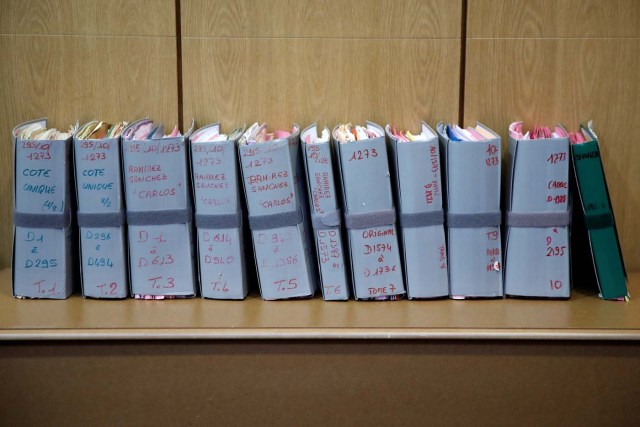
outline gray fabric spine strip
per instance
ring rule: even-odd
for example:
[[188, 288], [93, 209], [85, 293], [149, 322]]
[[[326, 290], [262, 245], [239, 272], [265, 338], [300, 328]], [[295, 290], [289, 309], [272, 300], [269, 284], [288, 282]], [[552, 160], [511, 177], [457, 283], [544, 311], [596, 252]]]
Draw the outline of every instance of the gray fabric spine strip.
[[614, 218], [612, 213], [613, 212], [609, 211], [607, 212], [595, 215], [585, 215], [585, 224], [587, 229], [590, 230], [611, 227], [614, 225]]
[[125, 211], [118, 211], [120, 212], [96, 213], [88, 213], [78, 212], [77, 215], [78, 227], [93, 227], [97, 228], [108, 227], [119, 227], [125, 224]]
[[506, 225], [510, 227], [529, 227], [534, 228], [557, 227], [562, 227], [570, 225], [571, 215], [570, 211], [563, 211], [561, 212], [526, 212], [528, 213], [510, 212], [506, 212]]
[[140, 226], [149, 225], [157, 225], [184, 224], [190, 222], [192, 218], [192, 212], [190, 208], [184, 209], [165, 210], [151, 211], [127, 211], [127, 223], [130, 225]]
[[195, 219], [196, 227], [204, 229], [236, 229], [241, 227], [242, 221], [242, 216], [240, 211], [235, 213], [225, 214], [203, 214], [195, 213]]
[[450, 211], [447, 215], [447, 226], [450, 228], [471, 228], [494, 227], [501, 225], [501, 211], [495, 211], [493, 212], [471, 213], [452, 213]]
[[249, 216], [249, 225], [252, 230], [264, 230], [296, 225], [302, 222], [303, 217], [301, 208], [291, 211], [273, 214]]
[[58, 229], [69, 228], [71, 221], [71, 214], [70, 210], [65, 210], [64, 212], [47, 214], [37, 213], [26, 213], [15, 211], [14, 210], [13, 217], [14, 226], [18, 227], [33, 228], [45, 228]]
[[399, 216], [399, 223], [402, 228], [415, 228], [427, 226], [440, 225], [444, 224], [444, 212], [441, 208], [440, 210], [426, 212], [412, 213], [401, 213]]
[[396, 212], [394, 208], [381, 211], [364, 213], [354, 214], [345, 214], [345, 225], [347, 229], [360, 229], [377, 227], [382, 226], [387, 226], [395, 224], [396, 220]]
[[312, 226], [314, 230], [326, 230], [335, 228], [341, 225], [341, 210], [336, 210], [334, 211], [326, 212], [322, 214], [313, 213], [311, 217], [312, 222]]

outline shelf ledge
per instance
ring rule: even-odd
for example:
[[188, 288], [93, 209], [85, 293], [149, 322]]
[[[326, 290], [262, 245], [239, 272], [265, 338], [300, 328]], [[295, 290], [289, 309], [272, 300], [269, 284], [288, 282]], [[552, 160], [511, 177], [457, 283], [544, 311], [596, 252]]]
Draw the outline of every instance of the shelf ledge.
[[[77, 294], [66, 300], [19, 300], [11, 296], [10, 269], [0, 271], [0, 340], [22, 341], [41, 340], [146, 340], [261, 339], [377, 339], [475, 340], [640, 340], [640, 303], [634, 300], [627, 302], [612, 302], [598, 299], [593, 292], [576, 290], [569, 301], [529, 300], [516, 299], [460, 301], [455, 300], [368, 302], [325, 302], [318, 296], [310, 300], [280, 301], [263, 301], [255, 294], [242, 301], [218, 301], [197, 299], [156, 301], [127, 300], [111, 301], [84, 299]], [[637, 295], [636, 288], [640, 288], [640, 273], [632, 273], [629, 278], [630, 293]]]

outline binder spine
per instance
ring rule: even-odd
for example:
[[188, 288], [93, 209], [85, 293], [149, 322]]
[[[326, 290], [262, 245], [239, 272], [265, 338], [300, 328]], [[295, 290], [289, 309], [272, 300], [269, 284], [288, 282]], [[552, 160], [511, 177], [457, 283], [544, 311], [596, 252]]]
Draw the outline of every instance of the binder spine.
[[124, 207], [122, 193], [120, 150], [120, 137], [115, 138], [74, 140], [74, 156], [76, 183], [76, 190], [78, 202], [78, 217], [82, 293], [84, 297], [114, 299], [128, 297], [126, 236]]
[[[139, 140], [122, 140], [122, 149], [129, 244], [130, 280], [132, 295], [140, 297], [193, 297], [197, 291], [195, 287], [192, 230], [192, 214], [189, 193], [189, 185], [187, 159], [187, 136], [182, 137]], [[126, 128], [122, 135], [126, 135]]]
[[[323, 298], [327, 300], [347, 300], [349, 296], [349, 285], [342, 238], [341, 217], [335, 183], [330, 141], [314, 143], [308, 143], [302, 142], [308, 189], [311, 200], [311, 216]], [[317, 127], [313, 126], [304, 130], [303, 135], [308, 131], [315, 133]]]
[[13, 292], [14, 296], [24, 298], [65, 299], [72, 293], [73, 277], [73, 247], [72, 243], [73, 217], [71, 191], [73, 176], [70, 171], [70, 150], [71, 138], [64, 140], [24, 140], [17, 137], [19, 130], [32, 123], [41, 122], [46, 126], [46, 118], [24, 123], [13, 129], [14, 155], [14, 233], [12, 266]]
[[577, 182], [577, 192], [580, 205], [577, 209], [581, 210], [587, 230], [590, 250], [601, 298], [609, 300], [624, 300], [629, 298], [627, 287], [627, 277], [619, 241], [615, 219], [601, 159], [598, 140], [594, 137], [593, 141], [571, 145], [572, 160]]
[[570, 256], [569, 225], [571, 215], [569, 209], [569, 142], [567, 138], [520, 140], [509, 137], [509, 182], [506, 207], [506, 219], [507, 235], [505, 241], [505, 293], [510, 296], [538, 298], [569, 298], [571, 289], [570, 276]]
[[[203, 298], [220, 299], [242, 299], [246, 297], [248, 289], [245, 267], [242, 224], [242, 215], [240, 203], [236, 144], [237, 140], [224, 140], [226, 141], [191, 142], [191, 159], [195, 207], [195, 222], [197, 230], [200, 291]], [[206, 127], [215, 126], [219, 127], [218, 123]]]
[[252, 237], [261, 294], [263, 299], [270, 300], [309, 297], [314, 294], [316, 283], [311, 249], [307, 239], [311, 237], [305, 229], [310, 228], [308, 211], [305, 212], [304, 200], [305, 194], [297, 186], [304, 183], [304, 176], [299, 173], [301, 165], [299, 155], [299, 130], [295, 124], [295, 133], [289, 137], [256, 144], [239, 146], [242, 177], [249, 215], [249, 225]]
[[[404, 142], [399, 141], [389, 132], [387, 126], [387, 133], [394, 172], [399, 220], [407, 293], [408, 298], [435, 298], [448, 296], [449, 292], [444, 223], [444, 212], [442, 208], [442, 192], [440, 160], [437, 136], [428, 140]], [[423, 127], [429, 127], [423, 123]]]
[[396, 224], [396, 215], [391, 190], [390, 175], [383, 129], [369, 122], [368, 127], [374, 127], [383, 136], [360, 141], [340, 143], [334, 139], [333, 143], [339, 156], [339, 160], [345, 212], [345, 224], [347, 231], [355, 299], [397, 299], [405, 293]]
[[502, 251], [500, 227], [501, 223], [500, 200], [500, 174], [501, 142], [499, 137], [485, 126], [496, 138], [479, 141], [450, 141], [446, 133], [445, 125], [441, 122], [437, 128], [446, 171], [446, 189], [448, 248], [448, 257], [450, 296], [455, 299], [478, 298], [494, 298], [503, 296], [502, 269]]

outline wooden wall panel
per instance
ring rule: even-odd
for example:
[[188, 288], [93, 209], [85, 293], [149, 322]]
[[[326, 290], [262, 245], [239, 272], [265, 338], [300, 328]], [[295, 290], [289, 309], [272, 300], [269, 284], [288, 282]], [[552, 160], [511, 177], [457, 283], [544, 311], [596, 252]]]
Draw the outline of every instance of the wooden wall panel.
[[[640, 126], [640, 27], [635, 24], [640, 13], [640, 2], [618, 1], [543, 1], [515, 2], [496, 0], [470, 0], [468, 20], [469, 36], [466, 47], [464, 118], [467, 123], [482, 120], [506, 137], [509, 123], [522, 119], [528, 125], [562, 123], [571, 128], [592, 119], [601, 141], [601, 148], [627, 269], [637, 271], [640, 267], [640, 227], [634, 217], [640, 208], [640, 191], [637, 185], [640, 180], [640, 146], [629, 135]], [[494, 36], [505, 38], [485, 38]]]
[[524, 0], [520, 1], [508, 0], [468, 0], [467, 36], [473, 38], [606, 38], [640, 37], [640, 2], [636, 0]]
[[331, 126], [342, 121], [362, 121], [370, 119], [380, 123], [393, 122], [404, 127], [416, 127], [419, 120], [453, 119], [458, 115], [460, 52], [461, 2], [434, 0], [317, 1], [267, 0], [260, 2], [237, 0], [206, 1], [202, 0], [181, 1], [184, 104], [184, 122], [194, 117], [200, 125], [220, 119], [225, 127], [261, 120], [282, 128], [296, 121], [303, 127], [314, 121]]
[[58, 35], [66, 34], [83, 35], [130, 36], [134, 35], [155, 36], [176, 36], [175, 17], [175, 0], [2, 0], [0, 18], [0, 34], [25, 34]]
[[171, 0], [121, 0], [15, 1], [2, 2], [0, 17], [0, 95], [0, 211], [0, 264], [2, 268], [10, 266], [12, 233], [12, 154], [11, 129], [22, 121], [47, 116], [50, 120], [50, 125], [64, 129], [77, 120], [82, 122], [95, 117], [110, 120], [133, 120], [148, 115], [172, 124], [178, 121], [177, 51], [175, 32], [175, 2]]
[[244, 0], [181, 0], [182, 35], [190, 37], [309, 37], [332, 38], [338, 37], [369, 38], [409, 37], [414, 38], [460, 38], [461, 10], [461, 1], [441, 0], [265, 0], [258, 1]]
[[[111, 120], [135, 119], [148, 114], [170, 122], [177, 121], [176, 56], [176, 42], [174, 38], [114, 37], [83, 37], [0, 36], [0, 50], [6, 60], [0, 66], [3, 79], [12, 83], [0, 101], [1, 120], [11, 119], [4, 123], [3, 129], [9, 130], [21, 120], [48, 116], [54, 126], [65, 128], [78, 119], [82, 122], [95, 117]], [[10, 139], [10, 132], [6, 132], [5, 138]]]
[[[194, 116], [201, 126], [207, 122], [221, 120], [225, 127], [264, 119], [275, 126], [288, 127], [294, 121], [303, 126], [315, 121], [332, 126], [341, 121], [362, 121], [369, 119], [382, 124], [388, 121], [415, 128], [421, 120], [454, 119], [458, 112], [459, 40], [447, 40], [259, 39], [187, 39], [183, 40], [184, 116], [185, 123]], [[396, 63], [394, 58], [404, 58], [404, 62]]]

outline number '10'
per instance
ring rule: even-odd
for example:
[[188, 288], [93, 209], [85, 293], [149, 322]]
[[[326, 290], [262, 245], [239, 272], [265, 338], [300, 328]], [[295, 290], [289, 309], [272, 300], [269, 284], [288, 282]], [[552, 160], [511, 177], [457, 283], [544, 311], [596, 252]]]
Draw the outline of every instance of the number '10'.
[[561, 289], [563, 285], [562, 281], [558, 280], [550, 280], [550, 289], [553, 290], [557, 290]]

